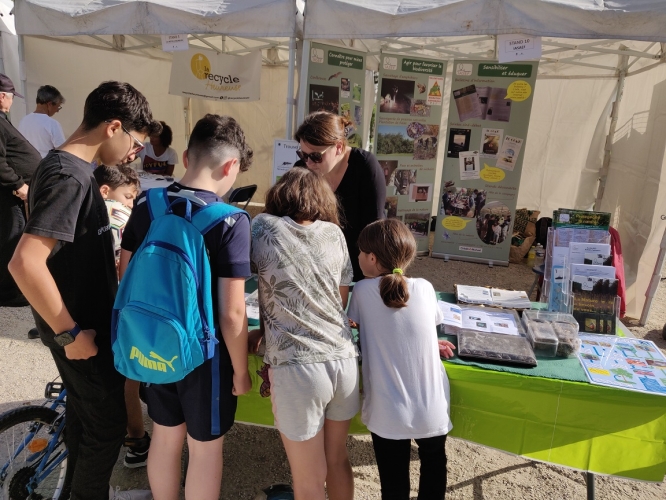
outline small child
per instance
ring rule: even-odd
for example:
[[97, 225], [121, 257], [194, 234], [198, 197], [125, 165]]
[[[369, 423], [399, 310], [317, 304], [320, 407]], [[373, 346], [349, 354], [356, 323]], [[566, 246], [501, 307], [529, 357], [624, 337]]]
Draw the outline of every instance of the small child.
[[[102, 164], [96, 167], [93, 173], [107, 208], [114, 241], [114, 249], [117, 266], [120, 258], [122, 236], [130, 216], [134, 201], [138, 195], [140, 188], [140, 183], [137, 173], [129, 165], [120, 165], [116, 167], [110, 167]], [[128, 419], [127, 434], [124, 444], [128, 449], [123, 462], [126, 467], [131, 468], [145, 467], [150, 444], [150, 436], [145, 430], [142, 410], [139, 393], [140, 389], [140, 382], [128, 379], [125, 382], [125, 399]]]
[[126, 165], [111, 167], [104, 165], [100, 165], [92, 172], [106, 205], [114, 240], [114, 248], [117, 262], [120, 256], [122, 234], [132, 209], [134, 201], [139, 194], [140, 182], [137, 173], [130, 167]]
[[[150, 384], [145, 389], [149, 415], [154, 422], [153, 435], [148, 458], [148, 477], [156, 499], [178, 499], [180, 490], [183, 443], [187, 436], [189, 463], [185, 487], [185, 498], [198, 499], [219, 499], [222, 477], [224, 435], [234, 423], [238, 395], [248, 392], [252, 388], [248, 368], [248, 352], [247, 323], [244, 293], [245, 279], [250, 276], [250, 222], [246, 212], [238, 212], [220, 221], [205, 234], [204, 241], [210, 257], [211, 277], [214, 317], [219, 321], [216, 335], [219, 342], [219, 373], [215, 373], [211, 358], [176, 383]], [[186, 172], [181, 181], [166, 188], [171, 203], [183, 197], [200, 202], [192, 204], [194, 212], [204, 205], [222, 202], [221, 198], [232, 186], [239, 172], [247, 170], [252, 162], [253, 152], [246, 142], [244, 132], [232, 117], [207, 114], [193, 128], [183, 160]], [[145, 195], [141, 195], [128, 223], [122, 243], [120, 273], [122, 278], [133, 253], [137, 251], [150, 229], [151, 219]], [[220, 395], [214, 404], [211, 399], [212, 386], [220, 387]], [[174, 214], [185, 216], [185, 204], [174, 205]], [[212, 423], [219, 424], [219, 432], [212, 430]], [[213, 415], [220, 419], [213, 422]]]
[[350, 319], [358, 324], [362, 351], [363, 399], [362, 420], [371, 432], [380, 478], [382, 499], [410, 499], [410, 484], [409, 471], [411, 440], [415, 439], [419, 449], [420, 465], [419, 499], [438, 500], [444, 499], [446, 487], [446, 468], [445, 439], [452, 426], [449, 416], [449, 382], [439, 356], [451, 357], [454, 345], [447, 341], [438, 341], [436, 327], [443, 319], [432, 284], [422, 278], [406, 278], [403, 274], [414, 258], [417, 245], [409, 229], [397, 219], [383, 219], [366, 226], [359, 236], [359, 263], [366, 278], [355, 285], [348, 314]]
[[[344, 235], [339, 226], [336, 197], [324, 177], [308, 169], [292, 168], [266, 193], [266, 211], [254, 219], [252, 227], [252, 263], [258, 270], [260, 311], [266, 339], [265, 362], [271, 365], [269, 375], [275, 423], [280, 433], [291, 468], [295, 499], [322, 500], [326, 498], [325, 483], [329, 498], [348, 500], [353, 498], [353, 477], [346, 446], [350, 421], [360, 408], [357, 352], [345, 311], [353, 271]], [[255, 330], [250, 336], [252, 350], [256, 350], [261, 330]]]

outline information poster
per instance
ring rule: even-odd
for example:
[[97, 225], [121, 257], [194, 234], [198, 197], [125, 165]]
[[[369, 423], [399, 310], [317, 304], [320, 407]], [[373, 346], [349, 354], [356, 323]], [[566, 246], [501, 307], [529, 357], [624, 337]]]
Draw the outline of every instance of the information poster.
[[454, 62], [446, 143], [435, 239], [432, 256], [438, 257], [508, 265], [508, 260], [518, 192], [538, 66], [538, 62], [528, 62], [501, 64], [495, 62], [462, 60]]
[[342, 48], [312, 43], [310, 50], [310, 62], [308, 66], [308, 87], [307, 106], [308, 114], [317, 111], [327, 111], [344, 116], [354, 124], [348, 132], [348, 144], [354, 147], [361, 147], [362, 142], [363, 106], [363, 98], [365, 90], [365, 57], [364, 53]]
[[299, 159], [296, 153], [300, 146], [298, 141], [281, 139], [275, 139], [274, 142], [272, 186], [289, 170], [290, 170]]
[[429, 233], [432, 203], [436, 193], [435, 179], [437, 152], [440, 142], [440, 129], [446, 62], [387, 54], [382, 54], [379, 78], [377, 108], [377, 128], [375, 153], [384, 172], [387, 189], [385, 212], [387, 217], [398, 218], [406, 224], [416, 239], [418, 253], [427, 253], [429, 249]]

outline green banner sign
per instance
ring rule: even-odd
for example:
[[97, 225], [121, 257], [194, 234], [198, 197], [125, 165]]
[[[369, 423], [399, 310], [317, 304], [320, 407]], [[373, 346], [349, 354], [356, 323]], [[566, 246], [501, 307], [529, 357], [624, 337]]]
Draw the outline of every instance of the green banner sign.
[[357, 69], [364, 70], [364, 57], [360, 55], [350, 54], [351, 53], [340, 52], [332, 50], [328, 50], [328, 57], [327, 61], [330, 66], [338, 66], [353, 69]]
[[388, 54], [381, 54], [379, 89], [377, 104], [377, 128], [375, 142], [375, 153], [384, 172], [387, 189], [385, 216], [401, 219], [411, 231], [417, 242], [419, 254], [427, 254], [429, 249], [429, 231], [433, 201], [437, 198], [435, 180], [437, 151], [440, 146], [440, 126], [442, 112], [445, 62], [426, 59], [417, 59]]
[[455, 61], [450, 97], [446, 151], [444, 157], [436, 234], [432, 255], [438, 257], [508, 265], [508, 261], [519, 186], [538, 63], [502, 64], [492, 62], [461, 60]]
[[408, 72], [429, 74], [436, 75], [443, 75], [444, 69], [444, 63], [436, 61], [416, 60], [418, 59], [403, 58], [401, 67], [403, 72]]

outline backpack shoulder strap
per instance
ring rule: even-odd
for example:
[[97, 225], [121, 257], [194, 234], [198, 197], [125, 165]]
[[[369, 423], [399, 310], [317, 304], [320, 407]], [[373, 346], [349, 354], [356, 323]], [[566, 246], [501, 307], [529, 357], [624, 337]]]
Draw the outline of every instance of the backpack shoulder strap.
[[166, 214], [169, 207], [169, 202], [167, 190], [166, 188], [155, 188], [147, 190], [146, 199], [151, 221], [160, 216]]
[[223, 219], [238, 213], [243, 213], [250, 217], [246, 212], [234, 206], [221, 202], [201, 207], [192, 217], [192, 223], [202, 235], [204, 235]]

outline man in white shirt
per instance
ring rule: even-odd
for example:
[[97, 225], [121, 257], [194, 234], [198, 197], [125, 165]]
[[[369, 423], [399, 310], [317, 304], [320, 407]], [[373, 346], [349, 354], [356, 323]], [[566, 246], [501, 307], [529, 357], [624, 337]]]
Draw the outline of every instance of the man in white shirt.
[[27, 115], [21, 120], [18, 128], [20, 133], [38, 150], [43, 159], [48, 153], [48, 152], [64, 143], [65, 139], [61, 125], [52, 116], [62, 109], [65, 99], [55, 87], [48, 85], [44, 85], [38, 89], [36, 101], [36, 111]]

